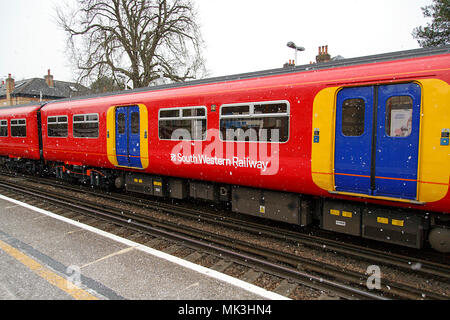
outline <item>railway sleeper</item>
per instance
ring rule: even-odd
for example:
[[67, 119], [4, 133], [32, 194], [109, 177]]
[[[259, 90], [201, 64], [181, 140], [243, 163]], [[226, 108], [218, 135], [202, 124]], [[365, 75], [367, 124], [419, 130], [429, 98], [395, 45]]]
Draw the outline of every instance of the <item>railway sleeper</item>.
[[39, 161], [1, 157], [0, 162], [10, 170], [38, 174], [50, 173], [60, 179], [71, 182], [76, 181], [96, 187], [109, 189], [114, 186], [118, 189], [159, 197], [168, 197], [176, 199], [196, 199], [210, 201], [217, 203], [229, 203], [233, 212], [304, 226], [311, 224], [315, 220], [319, 220], [321, 229], [405, 246], [420, 249], [424, 246], [427, 240], [433, 249], [446, 253], [450, 252], [450, 221], [446, 215], [436, 213], [426, 214], [372, 205], [360, 205], [352, 202], [308, 197], [299, 194], [223, 184], [132, 172], [125, 173], [120, 171], [91, 168], [86, 166], [66, 165], [62, 163], [44, 163]]
[[315, 220], [319, 220], [320, 227], [326, 230], [419, 249], [423, 248], [427, 239], [436, 251], [450, 252], [450, 228], [446, 225], [438, 225], [433, 221], [439, 221], [440, 214], [427, 214], [366, 204], [362, 205], [348, 201], [314, 198], [292, 193], [231, 185], [227, 185], [208, 182], [161, 176], [156, 176], [138, 173], [128, 173], [123, 177], [116, 178], [116, 186], [123, 184], [127, 191], [136, 192], [154, 196], [181, 199], [189, 198], [217, 202], [229, 202], [233, 212], [304, 226], [308, 226]]

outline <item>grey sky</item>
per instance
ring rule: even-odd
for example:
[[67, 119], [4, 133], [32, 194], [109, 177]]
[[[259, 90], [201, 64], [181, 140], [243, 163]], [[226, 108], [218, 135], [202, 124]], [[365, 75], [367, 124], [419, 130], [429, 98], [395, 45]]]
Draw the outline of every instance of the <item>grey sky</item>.
[[[319, 46], [328, 45], [331, 56], [340, 55], [347, 58], [380, 53], [418, 48], [418, 44], [411, 34], [413, 28], [426, 23], [420, 8], [431, 3], [431, 0], [328, 0], [316, 1], [294, 0], [195, 0], [198, 10], [198, 16], [206, 46], [204, 53], [210, 76], [216, 76], [281, 67], [287, 61], [294, 58], [294, 52], [285, 45], [289, 41], [293, 41], [307, 50], [298, 54], [298, 64], [305, 64], [315, 60]], [[73, 74], [65, 52], [65, 37], [63, 32], [57, 27], [54, 8], [61, 0], [16, 0], [12, 1], [0, 0], [2, 5], [0, 12], [0, 41], [2, 48], [0, 52], [0, 80], [5, 78], [10, 72], [16, 80], [37, 77], [43, 77], [49, 68], [57, 80], [73, 80]]]

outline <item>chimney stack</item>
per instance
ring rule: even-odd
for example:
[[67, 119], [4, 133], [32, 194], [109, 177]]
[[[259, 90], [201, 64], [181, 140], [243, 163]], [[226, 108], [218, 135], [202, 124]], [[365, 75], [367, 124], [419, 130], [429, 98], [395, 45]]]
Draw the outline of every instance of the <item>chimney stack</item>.
[[11, 95], [15, 88], [15, 81], [11, 76], [11, 74], [8, 74], [8, 78], [6, 80], [6, 97], [8, 105], [12, 105], [12, 99]]
[[319, 53], [316, 57], [316, 62], [318, 63], [323, 62], [327, 62], [331, 60], [331, 56], [328, 52], [328, 45], [324, 46], [319, 47]]
[[44, 78], [47, 84], [50, 88], [54, 88], [54, 84], [53, 75], [50, 74], [50, 69], [48, 69], [48, 73]]
[[295, 65], [295, 61], [293, 60], [288, 60], [290, 61], [286, 63], [282, 66], [285, 68], [290, 67], [294, 67]]

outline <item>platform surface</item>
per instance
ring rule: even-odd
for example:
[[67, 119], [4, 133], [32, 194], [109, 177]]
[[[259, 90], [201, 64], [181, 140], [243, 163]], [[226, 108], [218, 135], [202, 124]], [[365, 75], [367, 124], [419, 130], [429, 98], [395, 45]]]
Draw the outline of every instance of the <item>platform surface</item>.
[[107, 299], [160, 300], [239, 300], [283, 299], [283, 297], [209, 269], [194, 264], [145, 246], [53, 214], [47, 211], [33, 207], [0, 195], [0, 271], [0, 299], [27, 300]]

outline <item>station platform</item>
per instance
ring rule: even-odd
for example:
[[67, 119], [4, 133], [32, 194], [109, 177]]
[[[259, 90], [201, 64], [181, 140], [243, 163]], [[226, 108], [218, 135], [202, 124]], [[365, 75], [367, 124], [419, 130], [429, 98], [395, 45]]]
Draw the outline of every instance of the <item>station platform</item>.
[[15, 200], [0, 195], [0, 271], [0, 300], [7, 300], [161, 300], [263, 300], [267, 299], [282, 300], [286, 298], [253, 285], [143, 245]]

